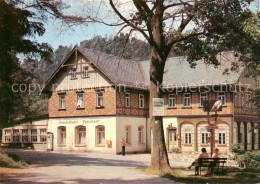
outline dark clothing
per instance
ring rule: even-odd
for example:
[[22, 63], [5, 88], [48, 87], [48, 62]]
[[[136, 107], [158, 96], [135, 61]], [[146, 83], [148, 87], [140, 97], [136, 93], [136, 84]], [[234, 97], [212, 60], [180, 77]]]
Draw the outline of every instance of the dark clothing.
[[125, 153], [125, 146], [122, 146], [122, 151], [121, 153], [124, 157]]

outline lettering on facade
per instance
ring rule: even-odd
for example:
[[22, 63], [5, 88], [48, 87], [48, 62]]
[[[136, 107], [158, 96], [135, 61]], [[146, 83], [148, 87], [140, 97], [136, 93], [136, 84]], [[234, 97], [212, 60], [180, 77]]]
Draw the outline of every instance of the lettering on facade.
[[[77, 120], [63, 120], [59, 121], [59, 124], [77, 124], [80, 122]], [[100, 121], [98, 120], [82, 120], [83, 125], [84, 124], [93, 123], [97, 123]]]
[[100, 121], [98, 120], [83, 120], [83, 123], [98, 123]]

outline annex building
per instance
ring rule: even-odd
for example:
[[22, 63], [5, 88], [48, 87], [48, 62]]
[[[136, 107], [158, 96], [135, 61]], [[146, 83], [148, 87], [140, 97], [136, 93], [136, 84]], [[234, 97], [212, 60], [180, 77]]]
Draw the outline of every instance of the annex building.
[[[48, 80], [43, 92], [49, 94], [49, 111], [48, 118], [42, 118], [4, 129], [2, 135], [3, 145], [17, 145], [30, 146], [36, 149], [76, 151], [93, 151], [115, 153], [119, 153], [121, 149], [120, 138], [124, 137], [126, 141], [126, 152], [145, 152], [151, 149], [151, 133], [149, 122], [149, 70], [149, 61], [140, 62], [129, 60], [87, 49], [82, 46], [75, 47]], [[254, 128], [260, 124], [255, 114], [249, 112], [244, 109], [257, 108], [251, 103], [246, 102], [253, 97], [251, 91], [260, 86], [259, 80], [247, 76], [247, 70], [242, 67], [237, 71], [227, 71], [232, 62], [237, 62], [231, 53], [224, 53], [219, 57], [220, 67], [206, 66], [202, 61], [198, 61], [195, 69], [191, 69], [186, 57], [172, 57], [166, 62], [163, 86], [158, 86], [164, 90], [164, 114], [163, 121], [165, 138], [167, 149], [179, 148], [183, 151], [194, 152], [198, 151], [203, 147], [208, 147], [209, 132], [207, 130], [207, 113], [203, 111], [203, 101], [208, 100], [221, 100], [223, 108], [220, 112], [215, 133], [215, 146], [219, 148], [221, 152], [228, 152], [229, 146], [234, 143], [239, 143], [244, 150], [255, 150], [260, 148], [260, 138], [259, 129]]]

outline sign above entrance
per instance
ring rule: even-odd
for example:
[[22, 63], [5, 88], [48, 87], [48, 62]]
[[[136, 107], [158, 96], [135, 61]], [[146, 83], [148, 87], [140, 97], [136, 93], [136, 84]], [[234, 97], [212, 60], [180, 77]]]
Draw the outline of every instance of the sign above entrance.
[[[81, 123], [81, 121], [75, 120], [61, 120], [60, 119], [59, 124], [76, 124]], [[100, 121], [97, 119], [91, 119], [87, 120], [82, 120], [83, 125], [84, 124], [91, 123], [97, 123]]]
[[153, 98], [153, 116], [164, 116], [164, 99], [162, 98]]

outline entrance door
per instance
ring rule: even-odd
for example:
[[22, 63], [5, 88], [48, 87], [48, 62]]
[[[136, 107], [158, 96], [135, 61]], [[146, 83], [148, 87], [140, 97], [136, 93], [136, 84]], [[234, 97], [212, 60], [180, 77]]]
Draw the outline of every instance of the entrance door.
[[177, 145], [176, 129], [168, 129], [168, 151], [169, 151], [176, 147]]

